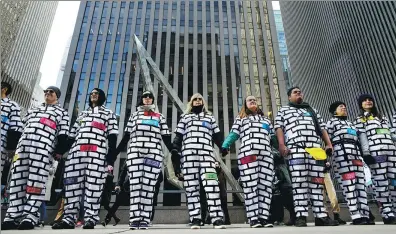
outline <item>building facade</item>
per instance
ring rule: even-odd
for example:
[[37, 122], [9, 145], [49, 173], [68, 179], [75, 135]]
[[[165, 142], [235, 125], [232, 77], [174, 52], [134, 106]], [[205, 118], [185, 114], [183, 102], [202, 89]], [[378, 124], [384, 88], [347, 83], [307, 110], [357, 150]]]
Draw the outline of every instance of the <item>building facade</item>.
[[359, 112], [357, 101], [358, 96], [363, 93], [371, 93], [375, 98], [380, 111], [390, 119], [395, 110], [396, 89], [396, 33], [395, 28], [396, 2], [390, 1], [357, 1], [309, 2], [281, 1], [280, 5], [287, 42], [294, 83], [302, 88], [307, 101], [315, 107], [328, 119], [330, 115], [328, 108], [333, 101], [340, 100], [346, 102], [352, 120]]
[[[1, 79], [10, 83], [13, 87], [13, 92], [11, 96], [14, 100], [20, 104], [22, 113], [30, 106], [32, 94], [34, 89], [39, 72], [40, 67], [57, 7], [57, 1], [32, 1], [28, 2], [20, 1], [2, 1], [0, 3], [1, 8], [2, 30], [2, 58]], [[3, 37], [6, 43], [3, 48]], [[3, 26], [3, 19], [5, 23]]]
[[[136, 50], [132, 37], [136, 34], [182, 101], [186, 103], [195, 92], [201, 93], [207, 101], [217, 120], [222, 132], [227, 136], [247, 94], [256, 96], [265, 113], [272, 117], [286, 100], [285, 85], [281, 70], [276, 65], [276, 59], [272, 42], [273, 38], [268, 16], [269, 9], [264, 1], [208, 1], [148, 0], [123, 2], [109, 1], [89, 1], [81, 3], [71, 44], [61, 87], [63, 95], [61, 101], [68, 110], [73, 122], [81, 110], [87, 108], [90, 91], [95, 87], [103, 89], [107, 95], [107, 106], [114, 111], [118, 118], [120, 130], [124, 129], [129, 117], [136, 109], [137, 100], [144, 88], [138, 65]], [[154, 86], [159, 111], [166, 116], [168, 125], [171, 129], [175, 129], [180, 115], [155, 79]], [[230, 154], [225, 161], [229, 167], [236, 166], [235, 147]], [[126, 156], [126, 152], [122, 152], [115, 166], [116, 175]], [[165, 190], [169, 186], [165, 182]]]
[[40, 85], [41, 77], [42, 75], [40, 71], [39, 74], [36, 80], [36, 83], [32, 94], [31, 101], [29, 108], [37, 107], [43, 103], [44, 103], [45, 99], [44, 98], [44, 90]]

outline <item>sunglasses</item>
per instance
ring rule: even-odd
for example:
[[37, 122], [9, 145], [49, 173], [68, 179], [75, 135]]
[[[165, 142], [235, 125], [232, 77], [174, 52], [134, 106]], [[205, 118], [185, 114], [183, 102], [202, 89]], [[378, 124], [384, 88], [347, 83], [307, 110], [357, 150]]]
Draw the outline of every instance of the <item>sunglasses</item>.
[[55, 92], [52, 90], [45, 90], [43, 91], [45, 94], [50, 93], [48, 94], [53, 94]]
[[247, 99], [247, 102], [254, 102], [252, 101], [256, 102], [256, 99]]
[[202, 98], [194, 98], [193, 101], [202, 101]]
[[149, 94], [145, 94], [141, 97], [144, 98], [149, 98], [153, 99], [153, 95]]
[[99, 92], [95, 91], [94, 91], [89, 94], [91, 95], [99, 95]]

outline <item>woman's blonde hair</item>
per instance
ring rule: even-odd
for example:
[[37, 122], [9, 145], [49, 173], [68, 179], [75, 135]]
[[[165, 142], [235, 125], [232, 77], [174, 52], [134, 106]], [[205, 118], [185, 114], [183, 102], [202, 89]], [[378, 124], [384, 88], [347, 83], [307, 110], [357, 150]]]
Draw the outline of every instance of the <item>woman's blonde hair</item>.
[[[243, 104], [241, 109], [239, 113], [239, 117], [241, 118], [245, 118], [246, 117], [250, 114], [252, 113], [247, 107], [246, 102], [247, 98], [252, 96], [253, 97], [255, 96], [250, 95], [248, 96], [244, 99], [244, 104]], [[256, 113], [259, 114], [264, 115], [262, 111], [257, 104], [257, 109]]]
[[202, 100], [203, 106], [203, 110], [201, 111], [208, 114], [212, 114], [211, 113], [208, 109], [208, 107], [207, 103], [203, 97], [200, 93], [197, 93], [193, 94], [188, 103], [185, 111], [185, 115], [186, 114], [192, 113], [191, 112], [193, 105], [193, 100], [196, 98], [201, 98]]

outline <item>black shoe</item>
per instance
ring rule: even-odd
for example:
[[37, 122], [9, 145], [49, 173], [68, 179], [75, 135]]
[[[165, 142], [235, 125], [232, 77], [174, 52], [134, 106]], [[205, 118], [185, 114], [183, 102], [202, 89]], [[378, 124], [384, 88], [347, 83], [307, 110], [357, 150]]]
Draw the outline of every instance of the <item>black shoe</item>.
[[139, 228], [139, 226], [140, 222], [138, 221], [134, 221], [130, 223], [129, 228], [131, 230], [135, 230]]
[[260, 218], [259, 217], [259, 221], [262, 226], [268, 228], [272, 228], [273, 226], [273, 224], [267, 220]]
[[31, 222], [27, 221], [23, 221], [23, 222], [19, 224], [18, 229], [19, 230], [30, 230], [34, 229], [34, 224]]
[[231, 225], [231, 224], [230, 220], [225, 220], [224, 224], [225, 222], [225, 225]]
[[122, 220], [116, 216], [113, 216], [115, 223], [112, 225], [115, 226]]
[[338, 213], [334, 213], [334, 220], [338, 222], [340, 226], [341, 225], [345, 225], [346, 223], [347, 222], [341, 219], [339, 214]]
[[251, 220], [250, 223], [250, 227], [253, 228], [261, 228], [262, 226], [262, 225], [259, 220]]
[[354, 218], [350, 224], [353, 225], [366, 225], [366, 222], [365, 218], [356, 218], [355, 220]]
[[111, 220], [111, 219], [106, 217], [104, 221], [101, 222], [101, 223], [105, 228]]
[[297, 227], [307, 227], [307, 224], [306, 217], [300, 216], [301, 217], [297, 217], [294, 225]]
[[375, 221], [369, 218], [365, 217], [361, 218], [364, 223], [363, 225], [375, 225]]
[[386, 218], [383, 218], [383, 220], [384, 224], [389, 225], [396, 225], [396, 218], [394, 217], [390, 217]]
[[203, 222], [199, 219], [194, 218], [191, 223], [191, 229], [200, 229], [201, 227], [201, 222]]
[[319, 218], [315, 218], [315, 226], [337, 226], [339, 225], [338, 221], [332, 220], [330, 217], [326, 216], [328, 217]]
[[84, 223], [83, 228], [84, 229], [94, 229], [95, 225], [92, 221], [88, 221]]
[[75, 229], [75, 225], [71, 225], [66, 222], [62, 221], [60, 222], [55, 223], [52, 225], [52, 229]]
[[222, 219], [220, 219], [216, 220], [213, 224], [213, 227], [216, 229], [224, 229], [226, 228], [224, 223]]
[[148, 229], [148, 223], [143, 221], [139, 223], [139, 229], [144, 230]]
[[2, 222], [1, 226], [1, 230], [14, 230], [18, 229], [19, 224], [13, 221], [6, 221]]

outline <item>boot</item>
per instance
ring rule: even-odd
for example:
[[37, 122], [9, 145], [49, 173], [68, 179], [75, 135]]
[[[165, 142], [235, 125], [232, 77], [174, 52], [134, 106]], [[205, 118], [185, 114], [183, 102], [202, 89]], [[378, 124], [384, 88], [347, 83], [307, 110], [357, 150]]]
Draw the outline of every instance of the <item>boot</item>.
[[336, 222], [337, 220], [340, 225], [345, 225], [346, 223], [346, 221], [342, 220], [340, 217], [339, 213], [334, 213], [334, 219]]
[[302, 216], [298, 217], [297, 217], [294, 225], [297, 227], [307, 227], [307, 224], [306, 217]]
[[111, 220], [110, 218], [106, 217], [104, 221], [101, 222], [101, 223], [105, 228]]
[[84, 229], [94, 229], [95, 225], [92, 221], [88, 221], [84, 223], [83, 228]]
[[18, 226], [18, 230], [30, 230], [34, 229], [34, 227], [33, 223], [32, 223], [28, 221], [24, 221]]
[[71, 225], [65, 222], [61, 221], [61, 222], [54, 223], [52, 226], [52, 229], [74, 229], [75, 227], [75, 225]]
[[121, 219], [116, 216], [115, 214], [113, 217], [113, 218], [115, 222], [113, 225], [114, 226], [115, 226], [119, 223]]
[[332, 220], [331, 219], [331, 218], [327, 216], [328, 217], [319, 218], [315, 218], [315, 226], [337, 226], [339, 225], [338, 221]]
[[19, 224], [13, 221], [4, 221], [1, 225], [1, 230], [13, 230], [18, 229]]

